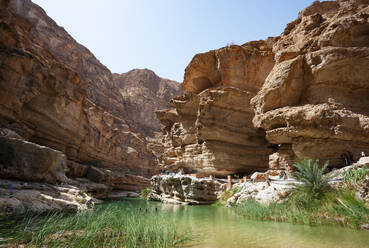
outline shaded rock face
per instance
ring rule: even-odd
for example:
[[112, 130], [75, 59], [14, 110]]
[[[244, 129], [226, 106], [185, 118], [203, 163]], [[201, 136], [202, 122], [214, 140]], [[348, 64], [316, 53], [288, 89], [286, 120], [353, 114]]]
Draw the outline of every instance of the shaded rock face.
[[[48, 17], [42, 9], [28, 0], [0, 1], [0, 127], [13, 131], [26, 140], [55, 149], [65, 154], [69, 160], [83, 164], [94, 165], [105, 170], [109, 169], [113, 174], [119, 176], [119, 188], [124, 187], [124, 175], [151, 177], [157, 170], [156, 158], [150, 149], [144, 136], [133, 131], [142, 129], [131, 126], [135, 117], [124, 109], [124, 104], [132, 99], [125, 99], [116, 87], [114, 78], [110, 71], [97, 60], [86, 48], [79, 44], [61, 27]], [[167, 94], [164, 85], [159, 92], [163, 95]], [[134, 179], [129, 179], [130, 190]], [[145, 187], [141, 183], [137, 183], [138, 188]], [[138, 182], [142, 181], [139, 177]]]
[[148, 196], [148, 200], [156, 200], [164, 202], [162, 203], [181, 204], [209, 204], [214, 203], [225, 188], [226, 185], [214, 180], [208, 179], [200, 179], [186, 175], [158, 175], [151, 178], [152, 192]]
[[161, 109], [167, 108], [169, 107], [168, 103], [172, 98], [183, 94], [183, 91], [179, 83], [167, 79], [161, 78], [152, 71], [147, 69], [135, 69], [126, 73], [118, 74], [113, 74], [115, 86], [118, 89], [124, 100], [124, 109], [129, 115], [132, 122], [130, 125], [136, 127], [137, 131], [146, 136], [155, 137], [155, 133], [160, 133], [161, 127], [159, 120], [156, 118], [155, 111]]
[[268, 166], [273, 169], [290, 169], [294, 161], [304, 158], [311, 158], [330, 161], [332, 167], [341, 167], [345, 165], [342, 153], [352, 153], [355, 161], [362, 151], [369, 151], [369, 5], [369, 0], [342, 0], [338, 1], [316, 2], [298, 14], [298, 19], [288, 24], [283, 33], [277, 37], [271, 37], [264, 41], [251, 41], [240, 46], [234, 45], [196, 55], [187, 67], [182, 85], [186, 95], [172, 99], [171, 105], [175, 109], [159, 111], [157, 115], [164, 126], [165, 165], [170, 167], [221, 175], [236, 173], [245, 173], [257, 170], [265, 170]]
[[67, 179], [65, 175], [66, 165], [66, 156], [60, 152], [47, 147], [42, 146], [29, 142], [17, 139], [10, 139], [0, 136], [0, 178], [13, 178], [26, 181], [42, 181], [52, 183], [65, 183]]

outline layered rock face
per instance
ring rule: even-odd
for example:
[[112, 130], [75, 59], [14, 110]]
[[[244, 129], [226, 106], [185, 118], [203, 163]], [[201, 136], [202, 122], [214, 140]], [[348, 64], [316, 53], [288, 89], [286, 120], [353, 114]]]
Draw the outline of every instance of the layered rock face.
[[0, 178], [14, 178], [26, 181], [42, 181], [52, 183], [64, 183], [68, 180], [65, 175], [65, 171], [67, 168], [65, 155], [60, 152], [47, 147], [37, 145], [33, 143], [18, 139], [10, 139], [0, 136]]
[[226, 184], [214, 180], [208, 179], [199, 179], [186, 175], [158, 175], [151, 178], [152, 192], [148, 196], [148, 200], [156, 200], [164, 202], [162, 203], [179, 204], [210, 204], [215, 202], [219, 197], [221, 193], [225, 190]]
[[311, 6], [300, 12], [297, 20], [288, 24], [282, 35], [276, 38], [273, 47], [276, 63], [257, 95], [251, 101], [255, 109], [256, 115], [254, 119], [255, 127], [266, 129], [266, 137], [269, 142], [283, 146], [282, 150], [271, 156], [272, 167], [290, 167], [292, 161], [306, 157], [330, 161], [331, 166], [340, 167], [345, 165], [341, 154], [351, 152], [356, 160], [362, 151], [369, 151], [369, 5], [369, 1], [357, 1], [342, 1], [314, 2]]
[[276, 169], [290, 169], [294, 161], [305, 158], [329, 160], [332, 167], [341, 167], [345, 165], [344, 157], [353, 155], [355, 161], [362, 151], [369, 151], [369, 9], [367, 0], [343, 0], [337, 1], [315, 2], [299, 14], [298, 19], [288, 24], [283, 33], [278, 37], [271, 37], [264, 41], [255, 41], [246, 43], [240, 46], [234, 45], [196, 55], [186, 69], [184, 81], [182, 85], [186, 95], [172, 99], [171, 104], [174, 109], [161, 111], [157, 114], [164, 127], [164, 160], [167, 167], [176, 168], [183, 168], [188, 171], [220, 175], [235, 173], [246, 173], [257, 170]]
[[186, 93], [183, 97], [174, 98], [170, 103], [175, 109], [161, 111], [156, 114], [165, 127], [163, 140], [165, 152], [164, 157], [165, 164], [173, 168], [184, 168], [188, 172], [194, 171], [199, 173], [212, 174], [220, 176], [236, 173], [246, 174], [256, 170], [267, 170], [268, 156], [272, 151], [266, 139], [263, 131], [254, 127], [252, 121], [254, 114], [250, 101], [261, 88], [264, 80], [274, 65], [274, 58], [268, 41], [258, 41], [244, 44], [243, 46], [233, 46], [210, 52], [196, 55], [186, 69], [184, 81], [182, 85]]
[[153, 71], [146, 69], [134, 69], [128, 72], [120, 74], [113, 74], [115, 86], [118, 89], [124, 100], [124, 110], [129, 113], [131, 122], [130, 125], [136, 127], [137, 131], [147, 137], [148, 136], [152, 138], [161, 133], [161, 125], [155, 114], [156, 110], [167, 108], [169, 107], [168, 103], [172, 98], [184, 94], [180, 84], [174, 81], [162, 78], [156, 75]]
[[[166, 107], [161, 105], [167, 98], [174, 96], [177, 89], [172, 81], [154, 78], [151, 87], [157, 87], [151, 96], [150, 101], [156, 101], [153, 95], [157, 94], [161, 102], [148, 108], [147, 104], [141, 109], [133, 109], [136, 104], [140, 104], [146, 96], [146, 89], [142, 95], [133, 94], [132, 98], [127, 97], [124, 87], [132, 85], [132, 80], [126, 80], [124, 75], [115, 76], [90, 53], [88, 49], [76, 42], [63, 28], [58, 26], [42, 9], [28, 0], [0, 1], [0, 127], [15, 133], [22, 139], [48, 147], [61, 152], [71, 161], [81, 164], [92, 165], [101, 169], [109, 180], [101, 182], [117, 189], [138, 189], [147, 186], [150, 181], [141, 177], [150, 177], [158, 171], [157, 160], [143, 134], [154, 132], [158, 126], [148, 124], [145, 128], [139, 126], [145, 121], [132, 114], [143, 110], [147, 116], [152, 115], [156, 106]], [[136, 125], [134, 119], [143, 120]], [[125, 108], [128, 104], [131, 108]]]
[[[16, 214], [33, 212], [37, 213], [41, 213], [53, 211], [64, 211], [75, 212], [95, 207], [94, 204], [90, 196], [89, 196], [83, 191], [76, 187], [68, 185], [58, 186], [36, 182], [26, 183], [19, 181], [14, 181], [0, 180], [0, 217], [16, 213]], [[9, 187], [11, 184], [11, 190]]]

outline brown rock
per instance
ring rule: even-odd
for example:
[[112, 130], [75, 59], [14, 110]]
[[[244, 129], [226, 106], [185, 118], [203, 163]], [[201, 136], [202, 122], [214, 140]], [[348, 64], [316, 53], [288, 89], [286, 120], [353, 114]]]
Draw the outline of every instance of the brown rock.
[[256, 183], [257, 182], [264, 182], [268, 180], [268, 174], [264, 173], [255, 172], [255, 173], [251, 175], [250, 180], [251, 178], [252, 182]]
[[[338, 1], [336, 2], [315, 2], [299, 14], [299, 18], [294, 22], [288, 25], [285, 31], [273, 46], [273, 50], [276, 54], [277, 63], [266, 80], [262, 88], [252, 100], [255, 109], [256, 115], [253, 121], [256, 127], [266, 129], [266, 139], [273, 144], [283, 144], [283, 149], [270, 156], [270, 168], [287, 168], [292, 166], [293, 161], [305, 158], [311, 158], [330, 161], [330, 166], [341, 167], [346, 164], [340, 156], [344, 153], [351, 152], [357, 159], [361, 152], [369, 150], [369, 134], [368, 130], [369, 116], [368, 98], [369, 90], [369, 38], [368, 3], [364, 1]], [[282, 58], [283, 54], [294, 54], [294, 56]]]
[[102, 170], [97, 168], [98, 167], [91, 166], [87, 168], [87, 173], [86, 177], [90, 180], [94, 182], [101, 183], [101, 182], [105, 182], [107, 179], [107, 175]]
[[67, 163], [68, 170], [67, 172], [67, 176], [70, 177], [76, 178], [77, 177], [85, 177], [87, 176], [88, 166], [74, 162], [75, 161], [68, 160]]
[[[125, 171], [132, 171], [138, 175], [150, 177], [157, 171], [156, 157], [148, 147], [148, 143], [142, 135], [133, 132], [145, 130], [133, 125], [135, 116], [124, 108], [126, 102], [117, 88], [114, 78], [110, 71], [97, 60], [86, 48], [79, 44], [61, 27], [48, 17], [42, 9], [28, 0], [24, 1], [10, 1], [1, 2], [0, 17], [0, 75], [0, 126], [16, 132], [23, 138], [32, 142], [50, 147], [65, 154], [69, 160], [83, 164], [91, 164], [103, 169], [125, 168]], [[158, 90], [153, 93], [157, 94], [163, 101], [174, 93], [175, 83], [160, 79]], [[151, 117], [154, 109], [145, 108], [145, 115], [151, 111]], [[152, 132], [150, 124], [147, 128], [148, 133]], [[129, 102], [130, 106], [134, 106], [137, 102]]]
[[124, 100], [124, 111], [128, 113], [131, 121], [129, 124], [135, 127], [137, 131], [146, 136], [155, 137], [155, 133], [159, 133], [161, 129], [160, 121], [156, 118], [155, 111], [160, 109], [169, 108], [168, 102], [174, 97], [183, 94], [183, 91], [179, 83], [167, 79], [161, 78], [152, 71], [147, 69], [135, 69], [126, 73], [120, 74], [113, 74], [114, 82]]
[[217, 88], [207, 89], [196, 95], [189, 94], [184, 96], [175, 98], [171, 101], [171, 105], [176, 109], [158, 112], [158, 117], [165, 126], [163, 130], [164, 134], [163, 142], [164, 146], [164, 165], [170, 169], [177, 169], [182, 168], [187, 172], [192, 172], [224, 176], [236, 173], [248, 173], [251, 171], [267, 169], [267, 157], [271, 152], [265, 139], [263, 132], [254, 128], [251, 121], [254, 115], [249, 103], [253, 93], [233, 87], [218, 86]]
[[17, 179], [27, 181], [43, 181], [51, 183], [55, 183], [66, 182], [67, 179], [65, 175], [66, 165], [66, 156], [60, 152], [47, 147], [42, 146], [29, 142], [17, 139], [9, 139], [4, 137], [0, 137], [0, 178], [4, 178]]
[[[273, 169], [291, 169], [293, 162], [304, 158], [311, 158], [330, 161], [330, 166], [339, 167], [346, 165], [340, 155], [352, 153], [355, 160], [363, 151], [368, 153], [369, 147], [369, 23], [369, 0], [340, 0], [324, 2], [317, 1], [300, 13], [297, 19], [289, 24], [280, 36], [262, 41], [249, 42], [240, 46], [234, 45], [196, 55], [186, 69], [182, 87], [187, 95], [172, 99], [171, 105], [176, 109], [158, 112], [158, 117], [164, 126], [164, 164], [169, 168], [184, 168], [190, 171], [223, 175], [234, 173], [244, 173], [266, 169], [266, 157], [269, 157], [269, 166]], [[248, 121], [253, 117], [253, 125]], [[265, 130], [265, 135], [260, 129]]]

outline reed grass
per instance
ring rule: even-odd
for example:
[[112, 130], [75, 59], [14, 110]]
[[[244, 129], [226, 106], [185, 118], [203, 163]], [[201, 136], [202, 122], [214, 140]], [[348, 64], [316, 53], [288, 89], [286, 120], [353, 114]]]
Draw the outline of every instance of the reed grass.
[[369, 210], [362, 201], [356, 199], [354, 191], [335, 190], [326, 194], [320, 200], [311, 202], [311, 204], [306, 205], [302, 205], [297, 200], [297, 198], [291, 198], [279, 203], [272, 203], [269, 205], [262, 204], [250, 199], [235, 207], [236, 212], [249, 219], [271, 221], [285, 222], [310, 225], [340, 225], [358, 229], [361, 225], [369, 222]]
[[[363, 201], [355, 197], [355, 190], [345, 187], [334, 188], [329, 185], [329, 181], [333, 176], [323, 174], [328, 165], [327, 161], [321, 169], [319, 166], [319, 161], [310, 159], [306, 159], [299, 162], [295, 163], [296, 170], [294, 176], [301, 184], [294, 185], [288, 196], [278, 202], [275, 202], [268, 205], [264, 205], [253, 200], [249, 199], [242, 204], [236, 207], [236, 211], [240, 214], [250, 219], [277, 221], [310, 225], [325, 224], [336, 224], [354, 228], [358, 228], [363, 224], [369, 223], [369, 210]], [[356, 170], [345, 176], [348, 181], [357, 182], [365, 176], [367, 172], [364, 172]]]
[[45, 216], [28, 215], [22, 221], [15, 219], [1, 222], [0, 233], [4, 247], [10, 247], [23, 244], [27, 247], [131, 247], [172, 247], [179, 246], [189, 239], [190, 235], [187, 233], [182, 235], [178, 233], [177, 228], [173, 220], [169, 219], [164, 213], [153, 210], [149, 211], [140, 209], [127, 207], [127, 203], [117, 202], [113, 202], [97, 206], [95, 211], [87, 212], [82, 212], [75, 214], [51, 213]]

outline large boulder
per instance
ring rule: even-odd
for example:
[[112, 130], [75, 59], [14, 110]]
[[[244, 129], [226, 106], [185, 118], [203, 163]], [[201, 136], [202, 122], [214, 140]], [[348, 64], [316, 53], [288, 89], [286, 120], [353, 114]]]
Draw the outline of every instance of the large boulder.
[[278, 181], [266, 182], [259, 181], [255, 182], [247, 182], [243, 184], [240, 191], [235, 194], [227, 200], [227, 206], [231, 206], [236, 204], [240, 204], [248, 200], [253, 200], [260, 203], [264, 204], [268, 204], [279, 201], [284, 197], [288, 195], [290, 190], [292, 186], [291, 185], [292, 181]]
[[69, 185], [57, 186], [54, 185], [35, 182], [28, 182], [0, 179], [0, 215], [21, 214], [29, 212], [40, 213], [59, 211], [75, 212], [88, 209], [93, 208], [94, 204], [91, 198], [84, 192], [78, 188]]
[[44, 146], [18, 139], [9, 139], [5, 137], [0, 137], [0, 178], [6, 178], [17, 179], [27, 181], [42, 181], [52, 183], [61, 183], [66, 182], [65, 169], [66, 171], [66, 158], [64, 154], [60, 152]]
[[204, 178], [200, 179], [187, 175], [158, 175], [151, 178], [151, 184], [152, 190], [148, 197], [149, 200], [158, 200], [164, 203], [179, 204], [209, 204], [214, 203], [218, 199], [220, 195], [225, 189], [225, 184], [208, 178]]

